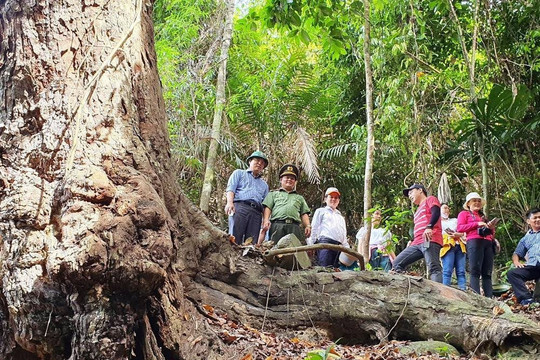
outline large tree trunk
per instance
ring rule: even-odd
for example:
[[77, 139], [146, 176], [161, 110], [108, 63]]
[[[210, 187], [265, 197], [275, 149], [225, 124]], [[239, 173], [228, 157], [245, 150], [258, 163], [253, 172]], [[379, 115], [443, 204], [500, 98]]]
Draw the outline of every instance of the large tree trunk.
[[[89, 359], [160, 358], [162, 351], [176, 354], [209, 353], [210, 336], [194, 321], [188, 321], [194, 308], [184, 301], [180, 273], [197, 265], [199, 243], [189, 239], [209, 239], [218, 234], [181, 194], [171, 171], [168, 137], [164, 107], [156, 66], [151, 17], [152, 3], [144, 0], [82, 2], [78, 1], [8, 0], [0, 2], [0, 97], [3, 105], [0, 110], [0, 228], [1, 234], [0, 359], [29, 358], [28, 352], [39, 358], [68, 359]], [[192, 347], [189, 338], [203, 334], [205, 339]], [[159, 323], [166, 316], [170, 321]]]
[[[290, 273], [262, 265], [260, 256], [245, 256], [183, 196], [172, 173], [164, 108], [156, 66], [151, 19], [151, 2], [78, 1], [0, 0], [0, 137], [0, 359], [154, 359], [216, 359], [225, 357], [227, 348], [211, 330], [198, 309], [205, 303], [222, 308], [238, 319], [258, 325], [266, 317], [274, 328], [288, 323], [291, 329], [312, 325], [329, 331], [335, 336], [345, 335], [354, 341], [370, 341], [383, 338], [395, 322], [397, 326], [389, 337], [440, 338], [448, 332], [461, 348], [504, 348], [514, 340], [539, 339], [539, 326], [506, 313], [493, 319], [490, 312], [494, 302], [426, 281], [372, 272], [334, 274], [314, 271]], [[264, 309], [269, 290], [269, 309]]]

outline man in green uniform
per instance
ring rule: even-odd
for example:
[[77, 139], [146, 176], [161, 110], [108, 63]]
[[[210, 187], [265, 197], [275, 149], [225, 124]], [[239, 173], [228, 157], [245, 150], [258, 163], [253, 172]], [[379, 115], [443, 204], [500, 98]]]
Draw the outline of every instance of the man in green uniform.
[[[265, 198], [262, 204], [264, 206], [263, 219], [263, 230], [259, 239], [259, 244], [261, 244], [267, 231], [270, 230], [269, 239], [277, 243], [283, 236], [293, 233], [303, 243], [305, 243], [305, 237], [310, 237], [311, 229], [309, 217], [310, 210], [304, 198], [296, 192], [296, 185], [299, 174], [298, 168], [292, 164], [286, 164], [280, 170], [279, 174], [281, 186], [279, 190], [271, 191]], [[304, 227], [304, 232], [300, 227], [301, 222]]]

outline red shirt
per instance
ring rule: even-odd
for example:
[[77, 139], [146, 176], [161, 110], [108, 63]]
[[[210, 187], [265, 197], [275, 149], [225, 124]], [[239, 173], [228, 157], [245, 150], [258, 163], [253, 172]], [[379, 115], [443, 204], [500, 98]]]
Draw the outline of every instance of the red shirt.
[[[428, 196], [419, 206], [417, 210], [414, 215], [414, 239], [411, 245], [418, 245], [424, 243], [423, 234], [427, 226], [430, 222], [432, 213], [430, 209], [434, 206], [441, 206], [439, 201], [436, 197], [432, 196]], [[431, 241], [440, 244], [442, 247], [443, 243], [442, 229], [441, 222], [441, 218], [440, 216], [432, 230], [432, 237]]]

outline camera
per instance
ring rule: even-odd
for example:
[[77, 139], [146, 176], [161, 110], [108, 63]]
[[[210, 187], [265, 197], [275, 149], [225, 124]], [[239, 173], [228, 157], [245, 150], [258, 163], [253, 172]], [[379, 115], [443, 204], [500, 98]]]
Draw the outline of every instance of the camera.
[[477, 229], [477, 232], [480, 236], [485, 237], [489, 235], [493, 234], [493, 230], [485, 226], [484, 226]]

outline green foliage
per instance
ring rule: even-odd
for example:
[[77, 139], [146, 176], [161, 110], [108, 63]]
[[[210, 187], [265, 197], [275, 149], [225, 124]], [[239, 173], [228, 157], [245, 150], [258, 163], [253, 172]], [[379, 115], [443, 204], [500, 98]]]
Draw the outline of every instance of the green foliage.
[[350, 20], [348, 12], [358, 10], [358, 2], [354, 1], [349, 4], [345, 2], [336, 0], [303, 0], [299, 1], [281, 0], [268, 0], [265, 5], [262, 11], [262, 16], [266, 21], [265, 25], [271, 28], [275, 27], [281, 30], [289, 36], [294, 37], [307, 44], [317, 40], [322, 46], [323, 50], [329, 54], [333, 59], [337, 59], [341, 56], [346, 54], [349, 47], [347, 34], [343, 29], [342, 24], [347, 24]]
[[332, 344], [325, 349], [317, 350], [310, 351], [304, 359], [305, 360], [325, 360], [338, 359], [340, 358], [333, 350], [335, 346], [336, 345]]
[[[540, 164], [535, 152], [539, 142], [540, 66], [539, 7], [532, 1], [480, 3], [478, 22], [479, 34], [475, 65], [475, 89], [479, 99], [470, 99], [470, 82], [454, 22], [450, 19], [449, 4], [447, 0], [425, 0], [410, 2], [391, 0], [371, 0], [372, 63], [375, 84], [375, 155], [373, 171], [373, 201], [384, 210], [385, 225], [391, 229], [399, 249], [409, 239], [412, 222], [410, 201], [402, 196], [401, 189], [414, 181], [422, 181], [434, 194], [441, 173], [447, 172], [455, 204], [460, 206], [467, 192], [480, 189], [479, 147], [483, 147], [493, 202], [491, 212], [503, 219], [497, 232], [503, 251], [500, 261], [506, 261], [523, 231], [523, 213], [540, 200]], [[234, 168], [245, 166], [244, 158], [256, 147], [270, 154], [270, 166], [267, 172], [272, 187], [277, 185], [275, 173], [283, 162], [292, 161], [298, 130], [305, 131], [318, 154], [321, 185], [309, 185], [302, 177], [298, 187], [313, 207], [319, 206], [321, 194], [326, 186], [337, 186], [342, 192], [341, 212], [346, 215], [350, 234], [361, 226], [366, 143], [364, 62], [362, 46], [363, 32], [363, 5], [361, 1], [313, 0], [267, 0], [249, 7], [235, 19], [234, 37], [229, 60], [226, 117], [220, 142], [222, 163], [217, 179], [223, 183]], [[193, 200], [198, 197], [213, 105], [216, 58], [215, 49], [222, 21], [219, 8], [215, 1], [155, 0], [155, 11], [158, 64], [166, 100], [173, 153], [177, 158], [181, 184]], [[454, 2], [467, 47], [470, 52], [474, 18], [474, 2]]]

